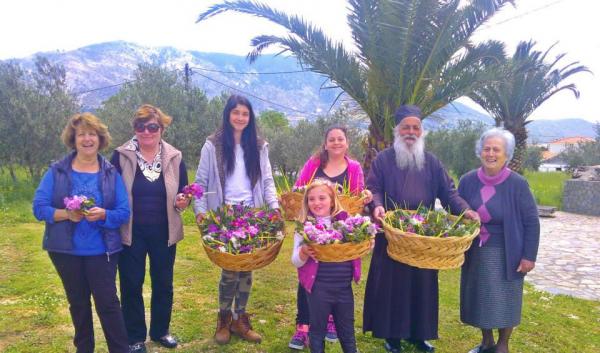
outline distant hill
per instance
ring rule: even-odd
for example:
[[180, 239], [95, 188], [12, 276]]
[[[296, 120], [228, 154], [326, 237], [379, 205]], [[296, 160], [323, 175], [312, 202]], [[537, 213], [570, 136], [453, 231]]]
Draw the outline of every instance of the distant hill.
[[[127, 42], [117, 41], [91, 45], [71, 51], [40, 53], [53, 62], [58, 62], [66, 67], [68, 84], [74, 92], [94, 91], [80, 94], [81, 103], [84, 107], [97, 108], [107, 99], [119, 90], [119, 86], [95, 90], [94, 89], [116, 85], [132, 78], [132, 74], [139, 63], [155, 63], [171, 69], [183, 69], [186, 63], [193, 69], [192, 82], [206, 91], [208, 96], [215, 96], [224, 91], [232, 91], [225, 86], [233, 87], [270, 101], [264, 102], [255, 97], [250, 97], [258, 111], [273, 109], [282, 111], [291, 119], [313, 119], [316, 115], [327, 113], [340, 90], [321, 88], [328, 85], [326, 77], [310, 72], [269, 75], [244, 75], [226, 72], [289, 72], [301, 70], [295, 58], [280, 56], [264, 56], [250, 66], [244, 57], [228, 54], [178, 50], [172, 47], [162, 47], [150, 48]], [[570, 136], [595, 136], [594, 124], [581, 119], [566, 119], [562, 120], [536, 120], [528, 125], [531, 142], [547, 142], [558, 138]], [[456, 102], [441, 109], [424, 121], [427, 129], [456, 126], [459, 120], [477, 121], [487, 125], [493, 125], [493, 118], [461, 103]], [[34, 57], [15, 60], [27, 68], [32, 68]]]
[[[542, 119], [533, 121], [527, 125], [530, 143], [543, 143], [565, 137], [577, 136], [596, 137], [595, 124], [583, 119], [571, 118], [573, 119], [548, 120]], [[426, 120], [424, 124], [427, 129], [434, 130], [442, 127], [451, 128], [457, 126], [459, 120], [468, 120], [478, 122], [490, 126], [494, 126], [494, 120], [488, 115], [473, 109], [466, 105], [459, 102], [454, 102], [435, 112]]]
[[[122, 41], [117, 41], [91, 45], [71, 51], [40, 53], [53, 62], [58, 62], [66, 67], [68, 83], [75, 93], [113, 85], [132, 79], [132, 74], [139, 63], [154, 63], [168, 68], [183, 70], [186, 63], [193, 69], [192, 82], [206, 91], [208, 96], [218, 95], [223, 91], [232, 91], [228, 86], [252, 93], [276, 104], [272, 104], [255, 99], [251, 99], [258, 110], [273, 109], [285, 111], [288, 115], [309, 117], [327, 111], [340, 90], [332, 89], [319, 89], [326, 79], [322, 76], [311, 72], [270, 75], [245, 75], [223, 72], [288, 72], [301, 70], [295, 58], [280, 56], [263, 56], [252, 65], [247, 64], [246, 57], [219, 53], [206, 53], [194, 51], [184, 51], [169, 47], [150, 48]], [[85, 107], [95, 108], [119, 90], [119, 86], [80, 94], [81, 104]], [[24, 67], [33, 68], [34, 56], [18, 60]], [[279, 105], [291, 108], [287, 110]]]

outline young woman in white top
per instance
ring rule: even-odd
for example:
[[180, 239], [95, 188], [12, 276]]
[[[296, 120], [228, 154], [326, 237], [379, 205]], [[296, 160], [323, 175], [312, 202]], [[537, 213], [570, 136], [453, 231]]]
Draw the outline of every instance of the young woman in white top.
[[[194, 208], [199, 223], [208, 210], [213, 210], [224, 204], [241, 204], [259, 207], [266, 205], [272, 208], [279, 208], [274, 181], [268, 156], [268, 143], [257, 136], [256, 121], [252, 107], [247, 98], [239, 95], [232, 95], [228, 100], [224, 109], [222, 127], [207, 139], [202, 149], [195, 181], [209, 192], [195, 202]], [[219, 286], [219, 312], [215, 340], [221, 345], [229, 342], [231, 332], [250, 342], [260, 342], [261, 337], [257, 332], [253, 331], [245, 310], [250, 294], [252, 283], [252, 272], [236, 272], [223, 270]]]

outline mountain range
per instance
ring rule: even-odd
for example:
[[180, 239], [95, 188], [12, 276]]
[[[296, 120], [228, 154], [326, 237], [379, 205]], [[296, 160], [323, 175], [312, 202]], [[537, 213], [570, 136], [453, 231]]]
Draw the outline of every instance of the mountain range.
[[[151, 63], [160, 65], [173, 70], [182, 70], [187, 63], [191, 69], [191, 82], [204, 90], [209, 97], [236, 90], [250, 98], [258, 111], [272, 109], [284, 112], [291, 120], [310, 119], [329, 111], [341, 91], [333, 86], [324, 76], [308, 71], [304, 71], [293, 56], [262, 56], [250, 66], [245, 57], [227, 54], [180, 50], [172, 47], [146, 47], [124, 41], [116, 41], [90, 45], [72, 51], [39, 53], [55, 63], [59, 63], [66, 68], [69, 87], [80, 97], [80, 102], [85, 109], [93, 109], [99, 107], [103, 101], [119, 91], [120, 84], [132, 79], [134, 71], [139, 63]], [[531, 142], [547, 142], [558, 138], [570, 136], [584, 136], [595, 137], [594, 124], [586, 120], [574, 118], [559, 120], [536, 120], [527, 125]], [[432, 114], [433, 119], [425, 119], [427, 129], [456, 126], [460, 120], [468, 120], [480, 122], [487, 125], [493, 125], [493, 119], [488, 115], [459, 102], [455, 102]], [[27, 69], [33, 68], [35, 56], [14, 60]]]

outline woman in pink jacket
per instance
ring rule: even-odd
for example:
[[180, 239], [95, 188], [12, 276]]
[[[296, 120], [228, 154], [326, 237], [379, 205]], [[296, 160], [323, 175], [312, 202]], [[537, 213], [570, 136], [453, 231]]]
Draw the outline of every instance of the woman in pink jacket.
[[[294, 186], [301, 187], [306, 185], [316, 178], [325, 179], [340, 185], [347, 185], [353, 194], [363, 196], [365, 205], [372, 201], [372, 193], [364, 188], [364, 173], [359, 162], [348, 157], [349, 142], [347, 138], [347, 128], [340, 126], [332, 126], [326, 130], [323, 143], [317, 152], [309, 158], [301, 170]], [[299, 282], [297, 294], [297, 305], [296, 330], [288, 345], [291, 349], [302, 350], [308, 345], [309, 313], [306, 291]], [[325, 339], [331, 342], [337, 342], [337, 334], [332, 316], [330, 318]]]

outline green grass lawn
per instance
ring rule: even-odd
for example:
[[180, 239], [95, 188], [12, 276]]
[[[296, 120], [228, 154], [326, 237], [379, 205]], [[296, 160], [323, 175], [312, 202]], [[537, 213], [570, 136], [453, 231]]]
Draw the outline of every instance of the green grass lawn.
[[[528, 182], [537, 204], [547, 206], [553, 206], [559, 209], [562, 207], [562, 198], [564, 183], [565, 180], [570, 179], [570, 175], [565, 172], [538, 172], [526, 171], [524, 175]], [[454, 173], [450, 172], [450, 175], [453, 179], [457, 186], [459, 179]]]
[[559, 172], [528, 172], [524, 174], [528, 181], [535, 198], [537, 205], [553, 206], [560, 209], [562, 206], [562, 198], [564, 183], [564, 181], [570, 178], [569, 173]]
[[[269, 266], [254, 273], [255, 282], [248, 310], [254, 314], [252, 321], [255, 329], [263, 335], [263, 343], [258, 345], [244, 342], [235, 337], [229, 345], [220, 347], [213, 343], [212, 337], [216, 323], [218, 281], [221, 271], [209, 261], [199, 244], [197, 228], [187, 225], [185, 239], [179, 244], [175, 268], [175, 299], [171, 331], [180, 338], [181, 346], [175, 352], [291, 352], [286, 345], [293, 331], [295, 314], [296, 272], [290, 262], [292, 239], [289, 235], [277, 260]], [[21, 204], [7, 210], [1, 217], [15, 217], [15, 221], [3, 222], [0, 226], [0, 344], [0, 352], [20, 353], [31, 352], [74, 352], [71, 342], [73, 333], [66, 300], [60, 281], [46, 253], [40, 248], [43, 224], [32, 222], [27, 214], [29, 205]], [[600, 352], [600, 303], [535, 291], [531, 286], [526, 286], [525, 301], [522, 324], [514, 332], [512, 352]], [[440, 278], [440, 339], [435, 342], [439, 352], [466, 352], [478, 343], [479, 331], [459, 322], [459, 271], [441, 271]], [[354, 286], [356, 302], [356, 333], [359, 349], [364, 353], [384, 352], [381, 341], [362, 334], [362, 308], [365, 280]], [[95, 319], [97, 352], [107, 352], [100, 324]], [[149, 352], [173, 352], [149, 343]], [[342, 352], [338, 344], [328, 344], [328, 352]], [[364, 259], [363, 274], [367, 274], [369, 259]], [[149, 304], [149, 287], [147, 282], [144, 297]], [[190, 212], [186, 211], [186, 219], [191, 220]], [[415, 352], [407, 347], [406, 352]]]

